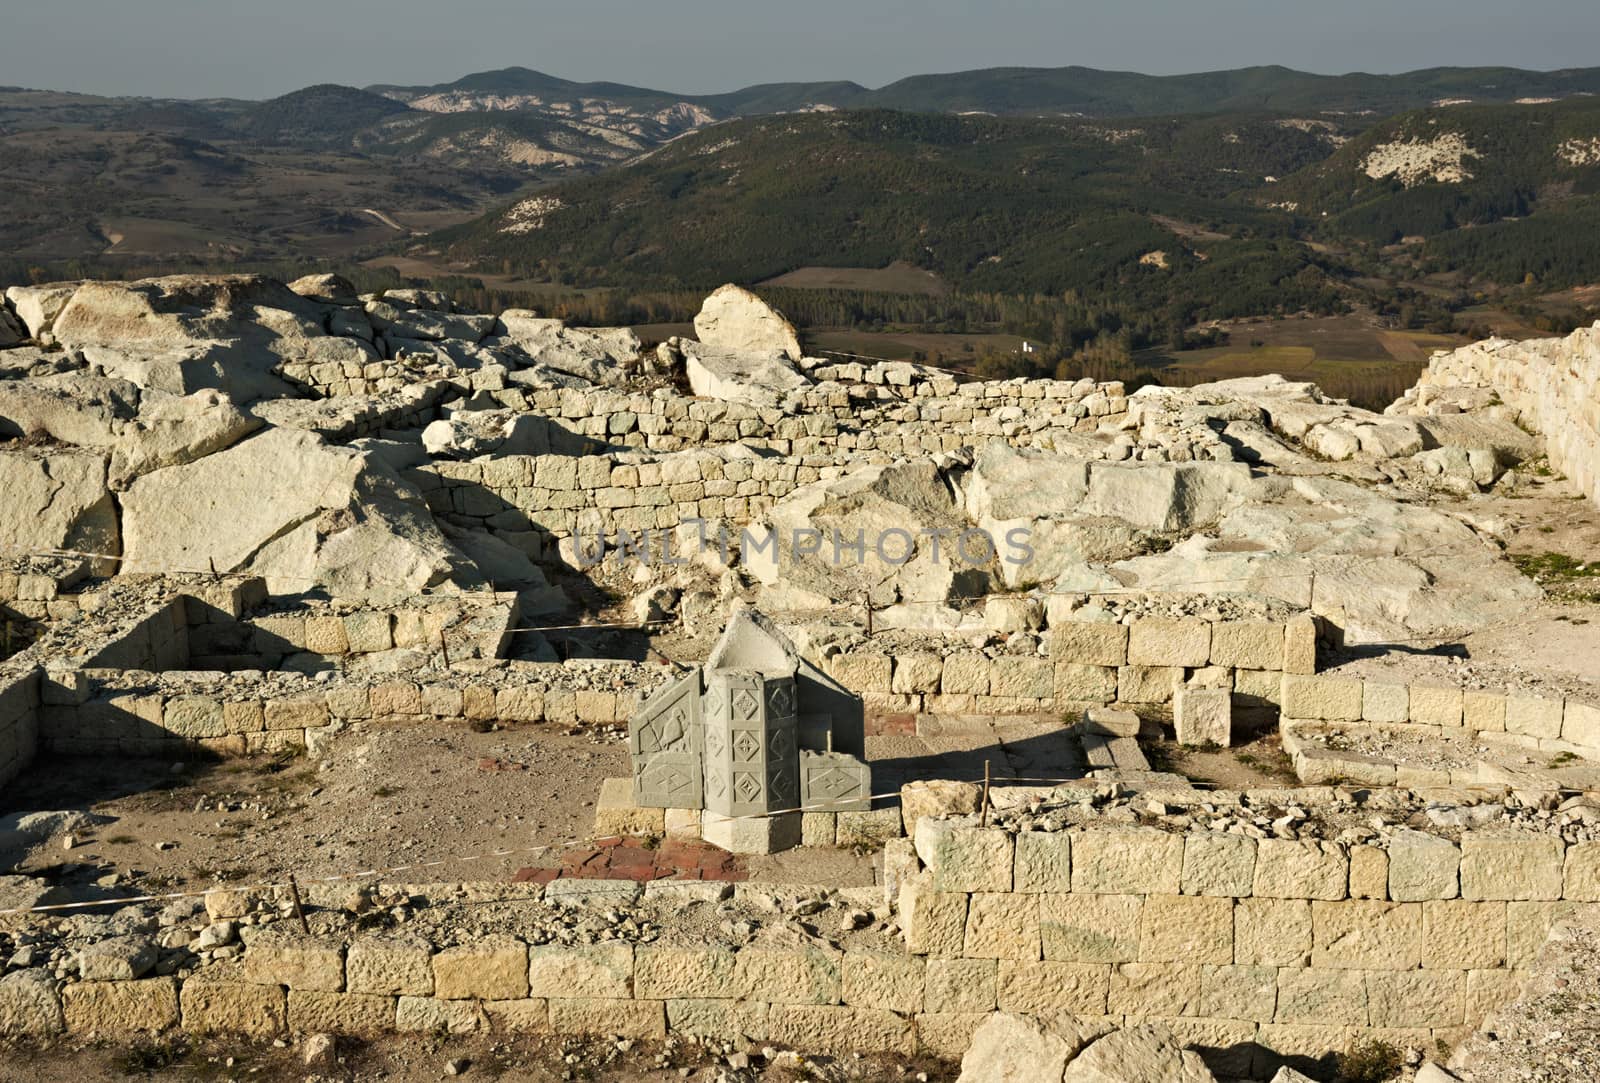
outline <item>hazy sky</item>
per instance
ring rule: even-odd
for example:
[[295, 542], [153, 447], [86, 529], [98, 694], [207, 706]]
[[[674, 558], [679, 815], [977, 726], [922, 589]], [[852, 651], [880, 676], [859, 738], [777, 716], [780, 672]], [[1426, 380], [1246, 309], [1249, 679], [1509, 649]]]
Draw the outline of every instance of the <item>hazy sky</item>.
[[684, 93], [724, 91], [759, 82], [847, 79], [876, 87], [910, 74], [996, 66], [1089, 66], [1170, 74], [1273, 63], [1319, 72], [1400, 71], [1432, 66], [1496, 64], [1543, 69], [1600, 64], [1600, 3], [1591, 0], [1095, 0], [631, 0], [28, 0], [0, 0], [0, 84], [113, 94], [267, 97], [318, 82], [424, 84], [450, 81], [469, 72], [520, 64], [577, 80], [611, 80]]

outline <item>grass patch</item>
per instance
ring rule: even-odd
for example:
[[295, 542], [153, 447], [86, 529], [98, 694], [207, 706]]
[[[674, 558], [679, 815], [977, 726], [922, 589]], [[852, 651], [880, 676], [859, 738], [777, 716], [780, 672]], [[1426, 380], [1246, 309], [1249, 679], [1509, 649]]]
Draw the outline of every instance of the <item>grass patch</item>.
[[1537, 581], [1566, 580], [1585, 578], [1597, 574], [1586, 561], [1581, 561], [1566, 554], [1550, 552], [1539, 554], [1515, 554], [1511, 559], [1522, 574]]
[[1400, 1050], [1387, 1042], [1377, 1041], [1364, 1041], [1353, 1045], [1347, 1052], [1337, 1055], [1338, 1077], [1346, 1083], [1379, 1083], [1396, 1078], [1404, 1068], [1404, 1058]]
[[182, 1041], [142, 1042], [129, 1048], [118, 1058], [117, 1067], [125, 1076], [149, 1076], [183, 1064], [190, 1055], [190, 1047]]

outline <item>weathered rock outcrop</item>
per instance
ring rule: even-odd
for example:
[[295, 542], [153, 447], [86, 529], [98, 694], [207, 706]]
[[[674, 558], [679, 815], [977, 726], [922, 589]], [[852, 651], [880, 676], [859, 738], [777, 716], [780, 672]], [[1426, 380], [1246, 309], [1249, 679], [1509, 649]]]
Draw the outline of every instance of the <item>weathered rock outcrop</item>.
[[1515, 342], [1494, 338], [1433, 356], [1417, 385], [1385, 412], [1391, 415], [1437, 424], [1464, 412], [1500, 425], [1515, 422], [1540, 434], [1552, 466], [1570, 478], [1591, 499], [1600, 503], [1600, 327], [1600, 323], [1565, 337]]
[[377, 458], [348, 448], [329, 446], [312, 433], [270, 429], [230, 449], [186, 465], [168, 467], [140, 477], [122, 498], [127, 572], [197, 571], [244, 572], [265, 576], [273, 590], [294, 593], [323, 585], [342, 598], [413, 592], [445, 582], [461, 559], [437, 529], [419, 495]]
[[[16, 555], [54, 549], [67, 549], [115, 557], [119, 552], [119, 528], [114, 504], [107, 484], [105, 458], [89, 451], [13, 451], [0, 454], [0, 493], [4, 493], [4, 514], [0, 516], [0, 553]], [[115, 566], [102, 563], [102, 570], [109, 573]]]
[[285, 362], [367, 364], [378, 356], [371, 346], [354, 338], [327, 335], [321, 308], [275, 281], [256, 275], [221, 276], [176, 276], [132, 282], [89, 282], [80, 286], [55, 320], [53, 334], [64, 347], [82, 349], [90, 361], [109, 374], [126, 378], [141, 386], [183, 395], [207, 388], [225, 391], [238, 403], [296, 393], [273, 372]]
[[530, 310], [510, 309], [502, 313], [492, 337], [484, 340], [484, 345], [493, 348], [516, 347], [526, 354], [530, 363], [567, 373], [596, 384], [615, 384], [624, 381], [628, 367], [637, 361], [641, 348], [638, 337], [628, 328], [594, 329], [569, 328], [559, 319], [542, 318]]
[[703, 345], [724, 351], [765, 355], [775, 353], [792, 362], [800, 361], [802, 354], [798, 334], [793, 324], [754, 293], [740, 286], [727, 284], [714, 291], [705, 301], [694, 322], [697, 337]]
[[52, 332], [55, 319], [77, 290], [79, 282], [29, 286], [12, 286], [5, 291], [5, 298], [25, 328], [28, 337], [38, 340], [40, 336]]
[[809, 386], [810, 382], [783, 354], [775, 352], [757, 353], [728, 349], [686, 341], [683, 345], [686, 373], [693, 393], [705, 397], [766, 407], [778, 406], [785, 395]]

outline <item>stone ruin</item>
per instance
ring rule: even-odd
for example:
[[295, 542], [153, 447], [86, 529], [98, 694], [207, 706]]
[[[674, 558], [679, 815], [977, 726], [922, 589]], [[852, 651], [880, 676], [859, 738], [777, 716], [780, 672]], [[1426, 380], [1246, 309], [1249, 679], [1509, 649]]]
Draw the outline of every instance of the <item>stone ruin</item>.
[[[719, 290], [688, 340], [645, 354], [630, 331], [577, 329], [521, 311], [477, 315], [417, 289], [361, 297], [339, 280], [233, 276], [13, 288], [4, 305], [20, 326], [0, 356], [0, 637], [0, 780], [49, 770], [54, 758], [339, 756], [343, 733], [382, 723], [628, 727], [629, 777], [605, 780], [594, 833], [704, 841], [751, 857], [798, 845], [875, 853], [871, 884], [799, 899], [797, 884], [592, 882], [369, 885], [368, 900], [420, 915], [423, 942], [398, 946], [343, 911], [349, 885], [311, 885], [312, 941], [285, 934], [282, 892], [218, 891], [190, 909], [132, 905], [85, 922], [34, 920], [0, 985], [0, 1033], [556, 1030], [658, 1038], [679, 1032], [831, 1050], [960, 1056], [995, 1014], [1071, 1015], [1097, 1033], [1159, 1025], [1227, 1074], [1258, 1078], [1373, 1034], [1422, 1048], [1459, 1041], [1515, 992], [1561, 921], [1600, 914], [1600, 697], [1581, 680], [1523, 681], [1465, 665], [1383, 672], [1329, 664], [1352, 644], [1385, 654], [1523, 620], [1546, 596], [1503, 555], [1516, 527], [1491, 503], [1540, 492], [1557, 470], [1593, 497], [1600, 444], [1593, 408], [1600, 331], [1535, 344], [1489, 343], [1434, 358], [1417, 389], [1380, 415], [1275, 376], [1136, 391], [1090, 380], [971, 381], [926, 366], [805, 357], [793, 329], [744, 290]], [[1197, 787], [1145, 755], [1159, 737], [1214, 753], [1248, 738], [1262, 717], [1287, 756], [1272, 786], [1234, 792]], [[689, 522], [773, 543], [755, 551], [710, 548], [634, 570], [576, 560], [582, 542], [629, 533], [677, 547]], [[526, 629], [543, 618], [662, 625], [673, 664]], [[811, 525], [850, 535], [911, 527], [919, 547], [905, 564], [877, 552], [844, 567], [801, 542]], [[675, 913], [717, 907], [789, 936], [822, 907], [843, 929], [789, 943], [743, 934], [712, 943]], [[929, 538], [1030, 530], [1031, 563], [943, 559]], [[458, 929], [480, 897], [517, 912], [508, 934], [465, 945]], [[983, 825], [977, 784], [950, 768], [977, 748], [997, 763], [992, 818]], [[600, 942], [556, 943], [579, 901], [600, 906]]]
[[759, 611], [738, 610], [703, 667], [696, 667], [651, 697], [628, 722], [634, 801], [641, 808], [701, 810], [702, 837], [734, 851], [770, 852], [800, 844], [802, 810], [865, 811], [870, 807], [871, 773], [866, 761], [862, 699], [802, 658], [784, 634]]

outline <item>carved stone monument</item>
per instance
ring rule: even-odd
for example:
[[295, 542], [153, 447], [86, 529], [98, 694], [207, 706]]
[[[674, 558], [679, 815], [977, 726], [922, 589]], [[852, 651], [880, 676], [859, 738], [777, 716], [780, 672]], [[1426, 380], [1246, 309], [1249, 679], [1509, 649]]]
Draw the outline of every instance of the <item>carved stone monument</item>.
[[749, 609], [737, 611], [704, 665], [685, 675], [646, 701], [629, 722], [635, 803], [641, 807], [703, 810], [706, 837], [731, 849], [771, 850], [798, 843], [800, 811], [866, 811], [870, 806], [870, 770], [864, 760], [864, 724], [862, 700], [799, 656], [791, 641], [764, 615]]

